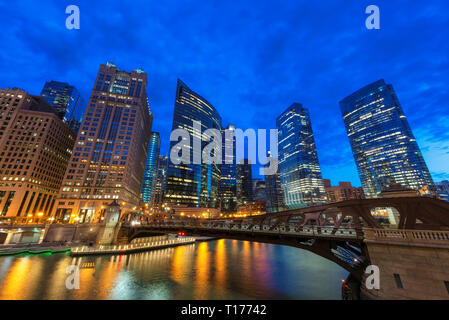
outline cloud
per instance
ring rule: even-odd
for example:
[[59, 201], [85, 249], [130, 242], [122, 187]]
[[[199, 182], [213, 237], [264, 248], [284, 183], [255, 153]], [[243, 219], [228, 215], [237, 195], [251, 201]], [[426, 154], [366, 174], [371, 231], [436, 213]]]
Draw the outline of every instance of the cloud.
[[443, 0], [406, 4], [383, 0], [376, 1], [381, 10], [381, 30], [366, 30], [365, 23], [367, 1], [352, 1], [328, 0], [325, 4], [308, 1], [243, 1], [236, 3], [221, 1], [180, 0], [156, 1], [77, 1], [81, 12], [81, 30], [65, 30], [65, 4], [61, 2], [28, 0], [0, 3], [0, 26], [2, 33], [0, 56], [0, 87], [19, 87], [38, 95], [44, 83], [51, 79], [68, 82], [78, 87], [87, 101], [100, 63], [114, 61], [120, 69], [131, 70], [141, 67], [148, 73], [150, 105], [155, 117], [153, 129], [162, 133], [162, 152], [167, 153], [173, 113], [176, 80], [179, 76], [193, 89], [210, 101], [219, 111], [225, 124], [232, 123], [241, 128], [274, 128], [276, 117], [293, 102], [300, 102], [309, 109], [323, 173], [334, 180], [347, 180], [360, 185], [338, 105], [342, 98], [371, 82], [382, 78], [393, 84], [434, 177], [447, 174], [447, 129], [446, 121], [437, 120], [448, 112], [449, 44], [445, 30], [449, 28], [448, 2]]

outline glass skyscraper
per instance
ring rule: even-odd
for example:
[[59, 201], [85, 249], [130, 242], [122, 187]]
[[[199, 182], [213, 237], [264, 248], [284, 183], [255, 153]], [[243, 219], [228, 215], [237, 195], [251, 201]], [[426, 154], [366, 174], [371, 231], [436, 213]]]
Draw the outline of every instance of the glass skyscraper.
[[[233, 125], [229, 125], [226, 129], [222, 130], [223, 143], [222, 148], [222, 152], [223, 162], [220, 167], [221, 171], [221, 174], [219, 190], [220, 207], [222, 212], [237, 212], [237, 193], [236, 160], [236, 153], [235, 148], [236, 144], [235, 133], [235, 128]], [[232, 146], [232, 153], [226, 151], [226, 146]]]
[[280, 178], [284, 194], [284, 203], [287, 208], [291, 209], [325, 203], [325, 193], [315, 142], [308, 110], [298, 103], [294, 103], [278, 117], [276, 122], [279, 135], [278, 145]]
[[161, 206], [163, 202], [165, 193], [166, 192], [167, 176], [167, 168], [168, 158], [165, 156], [159, 155], [157, 165], [157, 175], [155, 187], [154, 186], [153, 206]]
[[351, 94], [340, 102], [340, 106], [348, 136], [364, 191], [367, 198], [378, 197], [383, 190], [393, 183], [397, 183], [414, 190], [426, 189], [433, 190], [434, 186], [431, 176], [394, 90], [392, 86], [381, 79]]
[[252, 169], [252, 165], [249, 159], [241, 159], [237, 165], [237, 200], [238, 206], [242, 206], [254, 200], [253, 188]]
[[[202, 152], [203, 148], [209, 143], [206, 141], [201, 141], [201, 150], [190, 149], [190, 164], [174, 164], [170, 158], [168, 162], [167, 185], [165, 197], [165, 202], [195, 207], [214, 208], [218, 206], [218, 190], [220, 178], [220, 169], [218, 164], [193, 164], [194, 152]], [[204, 136], [204, 131], [208, 129], [214, 129], [221, 130], [221, 117], [215, 108], [206, 100], [198, 94], [191, 90], [188, 86], [178, 79], [177, 84], [173, 124], [173, 130], [180, 129], [186, 130], [190, 135], [190, 146], [193, 146], [192, 137], [199, 137]], [[194, 125], [194, 121], [201, 122], [201, 129], [202, 133], [196, 132]], [[178, 141], [172, 141], [170, 147], [171, 149], [178, 144]]]
[[142, 202], [147, 203], [154, 204], [155, 187], [157, 178], [158, 170], [158, 161], [160, 150], [160, 136], [158, 132], [152, 132], [150, 136], [150, 140], [148, 146], [148, 150], [146, 163], [144, 177], [142, 187]]
[[41, 95], [43, 97], [54, 107], [59, 118], [65, 122], [76, 134], [77, 132], [86, 107], [84, 99], [81, 96], [78, 90], [73, 86], [63, 82], [54, 81], [46, 82], [42, 90]]

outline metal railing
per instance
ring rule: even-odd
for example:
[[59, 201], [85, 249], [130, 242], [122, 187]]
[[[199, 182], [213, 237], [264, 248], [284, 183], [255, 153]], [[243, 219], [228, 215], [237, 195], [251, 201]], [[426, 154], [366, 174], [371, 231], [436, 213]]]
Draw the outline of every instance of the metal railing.
[[315, 237], [335, 237], [363, 239], [363, 234], [362, 230], [357, 231], [355, 228], [339, 228], [337, 229], [333, 226], [309, 226], [299, 227], [296, 225], [284, 225], [280, 226], [260, 225], [234, 224], [194, 223], [170, 222], [172, 223], [165, 223], [155, 224], [152, 226], [159, 228], [165, 228], [169, 229], [173, 228], [196, 229], [224, 231], [247, 232], [293, 235], [312, 235]]
[[184, 237], [173, 240], [168, 240], [154, 241], [143, 243], [120, 245], [112, 245], [114, 246], [101, 245], [97, 247], [92, 247], [84, 246], [80, 247], [72, 248], [71, 252], [73, 255], [94, 254], [115, 254], [113, 253], [121, 254], [136, 251], [140, 251], [146, 249], [154, 249], [172, 246], [183, 244], [191, 243], [195, 242], [195, 238], [191, 237]]

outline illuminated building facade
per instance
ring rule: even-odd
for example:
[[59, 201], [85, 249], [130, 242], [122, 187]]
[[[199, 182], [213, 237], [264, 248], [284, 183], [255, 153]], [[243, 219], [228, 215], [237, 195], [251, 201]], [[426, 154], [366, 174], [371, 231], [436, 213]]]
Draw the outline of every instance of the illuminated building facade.
[[166, 190], [167, 178], [167, 170], [168, 158], [165, 156], [159, 155], [157, 163], [157, 175], [156, 182], [154, 190], [153, 206], [157, 207], [161, 206], [164, 200], [164, 195]]
[[158, 169], [158, 161], [160, 150], [160, 136], [158, 132], [152, 132], [150, 136], [150, 140], [148, 146], [148, 150], [145, 170], [141, 194], [142, 192], [142, 202], [146, 203], [153, 204], [154, 200]]
[[130, 72], [120, 71], [112, 62], [100, 66], [90, 99], [60, 191], [54, 213], [55, 219], [64, 221], [79, 222], [101, 221], [107, 204], [115, 200], [119, 203], [123, 214], [134, 211], [139, 207], [140, 196], [152, 123], [152, 116], [149, 109], [146, 90], [147, 86], [147, 74], [140, 69]]
[[0, 89], [0, 217], [14, 217], [31, 219], [48, 217], [52, 210], [71, 155], [76, 136], [57, 116], [53, 107], [43, 98], [39, 96], [33, 96], [20, 89]]
[[401, 185], [414, 190], [426, 189], [430, 191], [434, 189], [432, 178], [394, 90], [391, 84], [386, 84], [383, 80], [379, 80], [351, 94], [340, 102], [340, 106], [348, 136], [364, 191], [367, 198], [379, 197], [381, 192], [394, 183]]
[[73, 86], [63, 82], [54, 81], [46, 82], [42, 90], [41, 95], [43, 97], [54, 107], [58, 116], [77, 134], [80, 124], [80, 119], [82, 119], [86, 106], [84, 100], [77, 89]]
[[[235, 129], [234, 125], [229, 125], [226, 129], [222, 130], [223, 143], [222, 148], [222, 153], [223, 161], [220, 167], [221, 169], [221, 173], [219, 191], [220, 207], [222, 212], [237, 212], [237, 183], [236, 160], [236, 153], [235, 149], [236, 143], [234, 131]], [[232, 152], [226, 152], [226, 145], [232, 146]]]
[[250, 160], [246, 159], [241, 159], [237, 165], [237, 203], [239, 207], [244, 205], [254, 200], [253, 189], [252, 170], [252, 166]]
[[[200, 157], [194, 152], [201, 152], [208, 143], [205, 138], [201, 142], [201, 148], [197, 150], [191, 147], [193, 144], [192, 137], [202, 138], [206, 129], [214, 129], [221, 130], [221, 118], [218, 112], [209, 102], [189, 88], [182, 81], [178, 79], [177, 84], [173, 123], [173, 130], [180, 129], [184, 129], [190, 134], [190, 163], [174, 164], [169, 158], [168, 162], [167, 183], [167, 189], [164, 198], [167, 203], [186, 205], [191, 207], [214, 208], [219, 205], [218, 196], [218, 191], [220, 179], [220, 171], [219, 164], [193, 164], [194, 157]], [[201, 122], [201, 132], [197, 132], [194, 127], [194, 121]], [[170, 150], [176, 145], [179, 145], [177, 141], [171, 141]]]
[[278, 117], [276, 122], [279, 133], [278, 147], [279, 157], [279, 168], [280, 178], [284, 194], [284, 203], [287, 208], [291, 209], [320, 204], [325, 203], [325, 195], [320, 166], [317, 153], [315, 142], [308, 110], [298, 103], [294, 103]]
[[332, 186], [330, 179], [323, 179], [324, 186], [326, 194], [327, 200], [330, 203], [343, 201], [347, 200], [358, 199], [364, 199], [363, 188], [359, 187], [353, 187], [350, 182], [339, 182], [339, 186]]
[[278, 172], [272, 175], [265, 175], [265, 182], [266, 204], [266, 209], [267, 213], [272, 213], [282, 211], [284, 208], [283, 193], [280, 180], [280, 176]]

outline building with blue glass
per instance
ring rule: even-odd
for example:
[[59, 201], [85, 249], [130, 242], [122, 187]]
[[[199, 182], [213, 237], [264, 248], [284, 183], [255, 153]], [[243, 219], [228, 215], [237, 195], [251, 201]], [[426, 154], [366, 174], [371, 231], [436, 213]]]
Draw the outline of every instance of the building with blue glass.
[[77, 133], [85, 111], [86, 105], [78, 90], [73, 86], [67, 83], [55, 81], [46, 82], [42, 90], [41, 95], [43, 97], [54, 107], [59, 118], [64, 122], [76, 133]]
[[243, 206], [253, 201], [254, 201], [253, 185], [252, 170], [252, 165], [249, 159], [241, 159], [237, 164], [236, 168], [237, 186], [237, 201], [238, 207]]
[[152, 205], [154, 204], [155, 196], [155, 191], [157, 179], [158, 169], [158, 161], [160, 150], [160, 136], [158, 132], [152, 132], [150, 136], [150, 140], [148, 145], [148, 149], [145, 170], [144, 177], [142, 185], [142, 199], [141, 197], [142, 202], [151, 204]]
[[358, 172], [366, 197], [370, 198], [379, 197], [381, 192], [394, 183], [416, 190], [425, 190], [430, 193], [434, 188], [433, 181], [397, 96], [392, 86], [381, 79], [351, 94], [340, 102], [340, 106], [344, 122], [357, 167]]
[[294, 103], [278, 117], [276, 123], [279, 134], [278, 141], [279, 169], [280, 179], [284, 194], [284, 204], [289, 209], [321, 204], [325, 203], [325, 192], [315, 142], [308, 110], [298, 103]]
[[[177, 85], [172, 130], [183, 129], [189, 133], [190, 137], [190, 143], [185, 142], [187, 147], [190, 151], [190, 163], [173, 164], [172, 159], [168, 159], [167, 182], [166, 192], [164, 196], [165, 202], [174, 204], [185, 205], [192, 207], [211, 208], [215, 208], [219, 206], [218, 195], [218, 191], [220, 179], [220, 168], [218, 163], [208, 164], [202, 163], [198, 164], [194, 164], [194, 159], [198, 157], [197, 153], [201, 153], [209, 143], [204, 136], [204, 131], [208, 129], [213, 129], [222, 130], [221, 118], [218, 112], [208, 101], [192, 90], [178, 78]], [[201, 145], [199, 149], [191, 148], [194, 143], [194, 136], [201, 139]], [[201, 133], [194, 126], [194, 121], [201, 122]], [[179, 145], [178, 141], [171, 141], [170, 150]]]
[[228, 213], [237, 211], [237, 183], [236, 160], [236, 152], [235, 125], [230, 125], [221, 131], [223, 140], [222, 149], [222, 157], [223, 161], [220, 167], [221, 173], [219, 188], [220, 211]]

